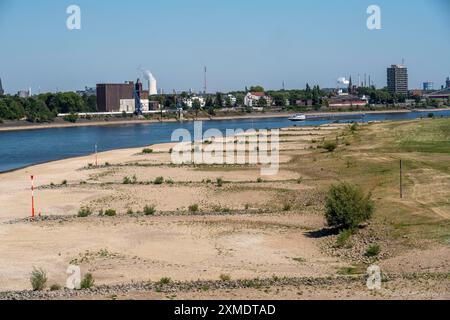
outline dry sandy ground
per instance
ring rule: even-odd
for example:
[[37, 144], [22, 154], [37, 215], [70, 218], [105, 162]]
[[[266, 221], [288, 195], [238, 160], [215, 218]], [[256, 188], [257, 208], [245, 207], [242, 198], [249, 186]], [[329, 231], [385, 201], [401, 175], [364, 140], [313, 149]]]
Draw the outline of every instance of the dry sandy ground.
[[[71, 264], [79, 265], [84, 273], [91, 272], [100, 286], [161, 279], [165, 276], [177, 281], [218, 280], [221, 275], [228, 275], [233, 279], [269, 278], [275, 275], [281, 277], [321, 277], [334, 276], [351, 262], [324, 254], [317, 240], [308, 233], [324, 226], [323, 216], [315, 210], [296, 207], [284, 212], [282, 207], [290, 198], [286, 196], [294, 191], [301, 200], [314, 192], [314, 184], [296, 182], [302, 176], [283, 165], [277, 175], [261, 179], [259, 166], [171, 166], [169, 151], [174, 144], [152, 146], [153, 154], [141, 155], [142, 149], [116, 150], [100, 154], [100, 162], [111, 165], [99, 168], [88, 168], [94, 161], [93, 155], [44, 164], [0, 175], [0, 291], [21, 290], [30, 289], [29, 275], [34, 266], [46, 269], [50, 283], [65, 284], [67, 267]], [[263, 290], [247, 289], [194, 293], [181, 293], [168, 298], [253, 298], [257, 299], [346, 298], [341, 292], [344, 288], [314, 288], [304, 289], [285, 287]], [[281, 143], [281, 162], [288, 163], [292, 156], [307, 153], [313, 140], [328, 136], [334, 137], [340, 126], [328, 126], [318, 130], [293, 128], [282, 132], [283, 138], [290, 141]], [[30, 175], [36, 175], [36, 210], [46, 216], [64, 216], [58, 220], [30, 222], [19, 220], [30, 216]], [[402, 294], [402, 290], [374, 297], [429, 298], [448, 298], [448, 292], [438, 282], [435, 292], [432, 286], [416, 294]], [[412, 265], [409, 252], [386, 263], [384, 268], [397, 273], [399, 264]], [[347, 288], [344, 294], [355, 298], [374, 298], [364, 287]], [[167, 295], [154, 293], [136, 293], [121, 297], [132, 299], [165, 299]], [[156, 216], [128, 215], [126, 211], [141, 212], [145, 205], [154, 205], [158, 212]], [[95, 213], [89, 218], [72, 218], [82, 206], [89, 206]], [[97, 212], [109, 209], [117, 209], [118, 217], [98, 217]], [[448, 263], [449, 249], [444, 247], [436, 264]], [[161, 176], [174, 182], [157, 185], [149, 183]], [[134, 177], [140, 183], [128, 185], [122, 183], [124, 177]], [[193, 215], [187, 208], [198, 203], [201, 215]], [[226, 183], [221, 188], [214, 182], [221, 177]], [[60, 185], [65, 179], [68, 185]]]

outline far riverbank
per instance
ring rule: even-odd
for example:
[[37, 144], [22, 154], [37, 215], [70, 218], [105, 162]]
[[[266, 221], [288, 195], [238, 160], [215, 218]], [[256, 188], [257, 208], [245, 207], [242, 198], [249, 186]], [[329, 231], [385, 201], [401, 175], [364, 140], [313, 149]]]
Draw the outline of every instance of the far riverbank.
[[[98, 126], [107, 126], [130, 125], [141, 124], [164, 123], [174, 123], [179, 122], [175, 119], [135, 119], [111, 118], [99, 120], [92, 120], [80, 119], [78, 122], [74, 123], [67, 122], [60, 118], [57, 118], [54, 122], [37, 124], [28, 122], [24, 120], [18, 121], [10, 121], [0, 124], [0, 132], [35, 130], [57, 128], [85, 127]], [[253, 119], [276, 118], [287, 118], [293, 115], [296, 112], [278, 112], [276, 113], [263, 113], [240, 115], [235, 115], [211, 117], [200, 117], [196, 119], [189, 117], [184, 119], [185, 122], [197, 120], [198, 121], [215, 121], [238, 120]], [[331, 114], [336, 115], [351, 115], [374, 114], [391, 114], [417, 112], [434, 112], [450, 110], [449, 108], [441, 108], [439, 109], [403, 109], [395, 110], [363, 111], [335, 112], [331, 111], [323, 112], [309, 112], [306, 114], [315, 115]]]

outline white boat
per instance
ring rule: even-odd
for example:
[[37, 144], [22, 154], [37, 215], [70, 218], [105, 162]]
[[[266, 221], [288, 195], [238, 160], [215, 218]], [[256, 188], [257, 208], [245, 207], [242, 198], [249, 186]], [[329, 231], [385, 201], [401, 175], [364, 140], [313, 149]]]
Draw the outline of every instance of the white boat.
[[296, 114], [289, 118], [290, 121], [305, 121], [306, 119], [306, 115], [304, 114]]

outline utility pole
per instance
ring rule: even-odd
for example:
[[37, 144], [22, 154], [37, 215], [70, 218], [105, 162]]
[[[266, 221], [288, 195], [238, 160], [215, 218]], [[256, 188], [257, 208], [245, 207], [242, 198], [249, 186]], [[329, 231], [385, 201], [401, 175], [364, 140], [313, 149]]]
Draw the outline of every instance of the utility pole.
[[204, 70], [204, 93], [206, 96], [207, 92], [207, 68], [205, 65]]
[[404, 161], [400, 160], [400, 198], [403, 199], [403, 162]]

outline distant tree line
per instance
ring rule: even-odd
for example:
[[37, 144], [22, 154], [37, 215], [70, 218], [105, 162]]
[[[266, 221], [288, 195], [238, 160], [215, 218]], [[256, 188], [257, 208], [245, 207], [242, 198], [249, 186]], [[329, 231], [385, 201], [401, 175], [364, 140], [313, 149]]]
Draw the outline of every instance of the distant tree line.
[[53, 121], [57, 114], [62, 113], [69, 113], [96, 112], [96, 97], [84, 95], [82, 96], [72, 92], [65, 93], [47, 93], [27, 98], [23, 98], [16, 96], [0, 96], [0, 120], [18, 120], [25, 119], [31, 122], [46, 122]]

